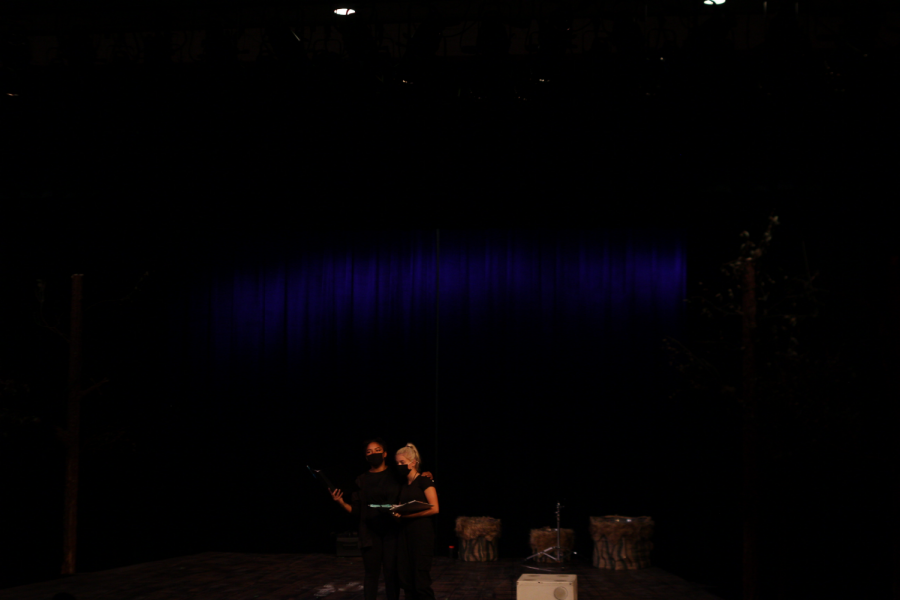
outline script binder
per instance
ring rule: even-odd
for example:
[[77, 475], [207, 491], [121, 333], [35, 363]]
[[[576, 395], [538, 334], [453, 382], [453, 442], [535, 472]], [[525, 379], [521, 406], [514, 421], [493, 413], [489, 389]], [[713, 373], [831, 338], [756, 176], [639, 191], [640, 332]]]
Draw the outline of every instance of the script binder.
[[326, 489], [330, 496], [335, 488], [332, 484], [322, 472], [321, 470], [314, 470], [307, 465], [308, 469], [314, 478], [322, 484]]
[[404, 504], [391, 506], [391, 512], [396, 513], [401, 515], [418, 513], [428, 509], [433, 505], [416, 500], [414, 500]]

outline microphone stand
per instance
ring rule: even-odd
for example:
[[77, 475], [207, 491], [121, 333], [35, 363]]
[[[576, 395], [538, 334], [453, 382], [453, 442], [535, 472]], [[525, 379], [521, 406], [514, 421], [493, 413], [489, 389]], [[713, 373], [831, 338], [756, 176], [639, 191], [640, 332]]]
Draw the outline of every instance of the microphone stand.
[[[556, 530], [557, 536], [557, 542], [555, 547], [550, 547], [536, 553], [526, 558], [523, 562], [533, 559], [539, 556], [544, 556], [558, 563], [562, 563], [562, 558], [560, 519], [562, 505], [558, 502], [556, 505], [556, 514], [557, 526]], [[529, 568], [537, 570], [554, 571], [551, 569], [539, 569], [541, 568], [525, 565]], [[555, 551], [555, 555], [549, 552]]]

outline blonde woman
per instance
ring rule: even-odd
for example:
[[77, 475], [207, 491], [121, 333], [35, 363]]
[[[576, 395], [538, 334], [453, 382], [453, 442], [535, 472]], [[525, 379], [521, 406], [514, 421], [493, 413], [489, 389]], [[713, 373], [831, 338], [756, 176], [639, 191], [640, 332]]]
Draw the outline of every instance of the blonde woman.
[[398, 475], [405, 479], [400, 492], [399, 503], [403, 504], [416, 500], [430, 504], [430, 508], [421, 512], [395, 516], [400, 523], [398, 539], [398, 571], [400, 587], [404, 590], [404, 600], [434, 600], [435, 596], [431, 586], [430, 570], [433, 558], [435, 536], [432, 516], [439, 513], [438, 496], [432, 479], [421, 473], [421, 457], [416, 447], [412, 444], [408, 444], [396, 452], [395, 458]]

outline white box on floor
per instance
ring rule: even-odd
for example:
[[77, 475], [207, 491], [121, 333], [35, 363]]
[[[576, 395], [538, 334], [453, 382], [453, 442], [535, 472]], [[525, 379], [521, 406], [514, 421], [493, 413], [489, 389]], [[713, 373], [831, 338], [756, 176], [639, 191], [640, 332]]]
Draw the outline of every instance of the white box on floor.
[[577, 600], [577, 575], [571, 574], [563, 574], [548, 573], [544, 574], [522, 574], [517, 582], [517, 600]]

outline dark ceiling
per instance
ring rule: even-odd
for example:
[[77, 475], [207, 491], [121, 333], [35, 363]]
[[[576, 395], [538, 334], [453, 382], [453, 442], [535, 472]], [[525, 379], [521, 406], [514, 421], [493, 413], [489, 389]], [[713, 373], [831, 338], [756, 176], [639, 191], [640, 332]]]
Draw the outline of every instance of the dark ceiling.
[[[224, 31], [221, 18], [193, 23], [211, 39], [197, 62], [153, 61], [147, 44], [127, 60], [96, 61], [71, 29], [57, 37], [58, 57], [45, 66], [23, 51], [46, 39], [9, 26], [29, 19], [8, 20], [3, 39], [3, 108], [5, 182], [1, 193], [19, 234], [33, 228], [82, 226], [87, 231], [208, 232], [220, 227], [266, 231], [269, 227], [530, 224], [697, 226], [725, 215], [758, 214], [787, 208], [839, 215], [849, 201], [859, 215], [886, 208], [884, 196], [893, 169], [884, 141], [896, 133], [897, 48], [875, 24], [873, 38], [860, 37], [859, 28], [843, 27], [832, 48], [811, 47], [788, 3], [767, 20], [760, 44], [744, 52], [728, 46], [735, 26], [726, 13], [702, 13], [680, 46], [662, 49], [627, 40], [643, 26], [634, 17], [614, 16], [611, 35], [578, 53], [553, 44], [554, 23], [540, 23], [538, 46], [520, 57], [490, 44], [488, 21], [473, 22], [480, 37], [470, 56], [443, 57], [413, 44], [396, 59], [366, 44], [374, 26], [363, 17], [356, 28], [335, 21], [334, 34], [345, 42], [340, 52], [313, 51], [301, 42], [313, 30], [300, 28], [293, 47], [289, 23], [275, 21], [266, 31], [271, 53], [252, 62], [241, 61], [215, 33]], [[872, 8], [862, 22], [890, 15], [876, 5], [831, 3], [858, 21], [860, 5]], [[687, 3], [661, 3], [653, 10], [694, 6]], [[86, 10], [81, 22], [101, 21]]]

